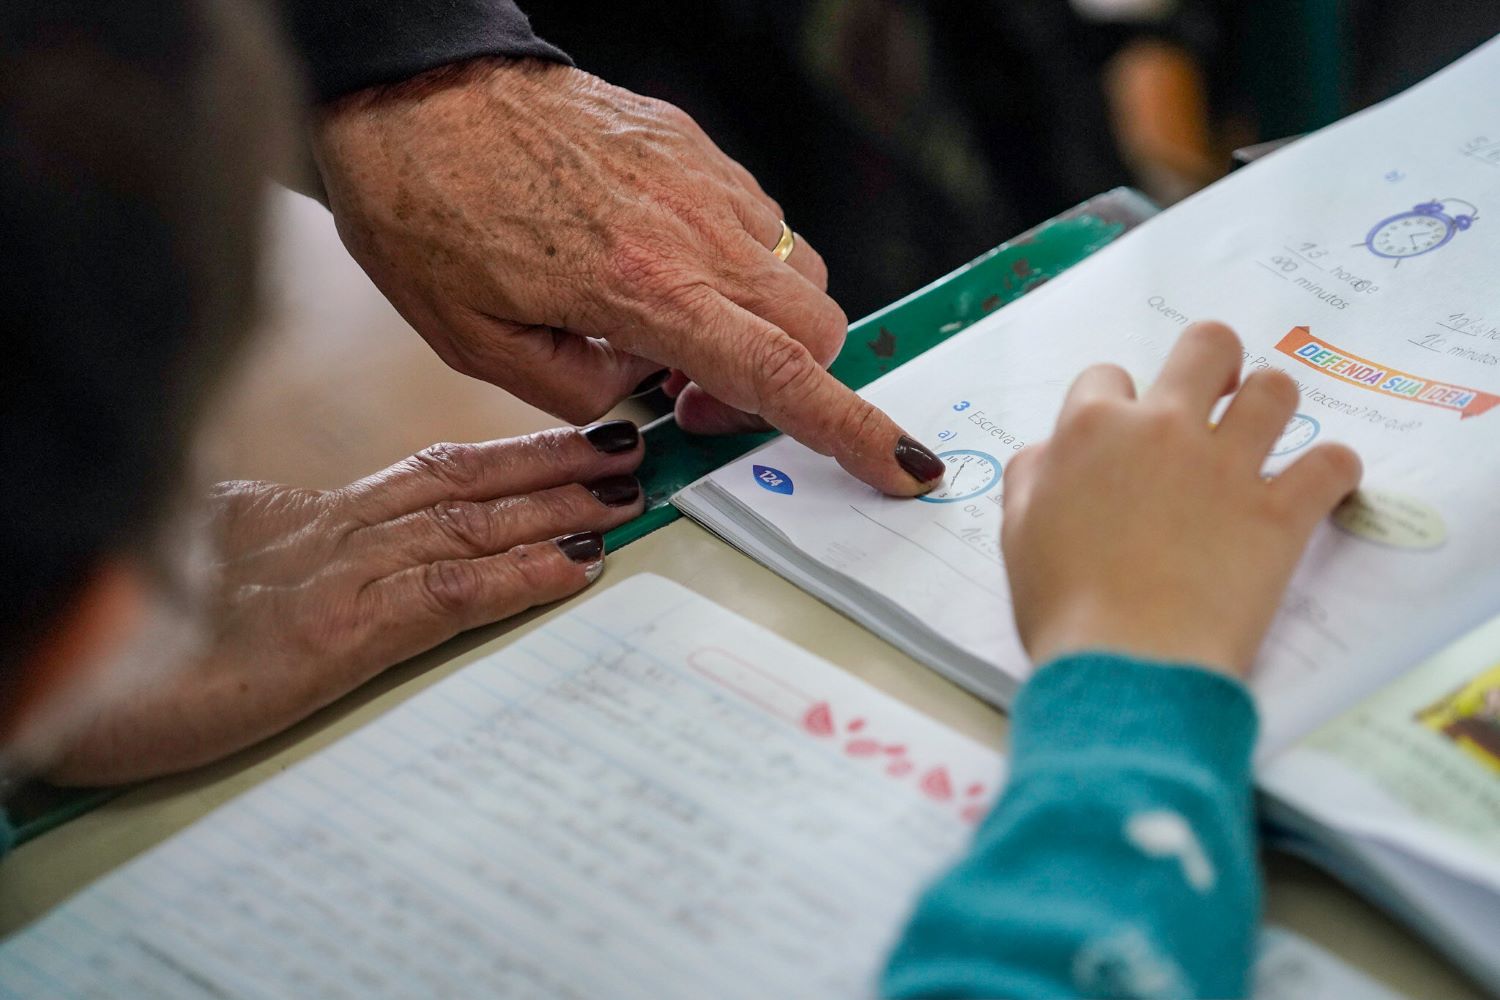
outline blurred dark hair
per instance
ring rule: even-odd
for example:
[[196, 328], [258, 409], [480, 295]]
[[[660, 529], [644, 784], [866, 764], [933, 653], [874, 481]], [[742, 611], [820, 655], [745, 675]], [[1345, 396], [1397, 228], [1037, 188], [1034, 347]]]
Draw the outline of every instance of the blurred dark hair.
[[288, 76], [258, 4], [228, 0], [6, 0], [0, 7], [0, 238], [0, 456], [0, 684], [41, 637], [101, 558], [128, 552], [148, 535], [167, 496], [177, 487], [198, 412], [252, 319], [267, 177], [285, 149], [290, 109]]

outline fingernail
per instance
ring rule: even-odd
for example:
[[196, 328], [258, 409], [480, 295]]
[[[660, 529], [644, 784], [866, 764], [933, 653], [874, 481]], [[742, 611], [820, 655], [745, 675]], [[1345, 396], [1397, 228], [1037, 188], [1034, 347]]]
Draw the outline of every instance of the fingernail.
[[903, 435], [898, 441], [894, 451], [895, 458], [904, 470], [919, 482], [925, 484], [941, 480], [945, 474], [946, 468], [943, 462], [936, 454], [914, 439]]
[[602, 558], [604, 550], [604, 540], [601, 533], [593, 531], [565, 535], [556, 539], [555, 543], [563, 554], [573, 562], [583, 564], [598, 563]]
[[585, 428], [582, 432], [585, 437], [596, 450], [604, 454], [615, 454], [633, 450], [640, 439], [639, 431], [635, 424], [628, 420], [621, 419], [599, 423]]
[[638, 397], [654, 391], [665, 383], [670, 375], [670, 369], [662, 369], [641, 381], [630, 393], [630, 398]]
[[641, 494], [640, 482], [632, 475], [619, 475], [603, 478], [587, 484], [586, 488], [594, 495], [599, 502], [607, 507], [622, 507], [634, 504]]

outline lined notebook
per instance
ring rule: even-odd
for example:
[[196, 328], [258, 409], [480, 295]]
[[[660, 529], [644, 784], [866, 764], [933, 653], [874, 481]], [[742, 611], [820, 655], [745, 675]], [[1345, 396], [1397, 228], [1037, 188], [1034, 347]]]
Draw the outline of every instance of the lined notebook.
[[[846, 998], [872, 995], [883, 959], [920, 887], [962, 851], [973, 824], [989, 809], [1004, 771], [1002, 759], [794, 645], [667, 580], [647, 575], [631, 578], [442, 681], [337, 744], [265, 783], [92, 886], [0, 946], [0, 995], [197, 998], [543, 997], [548, 998]], [[1267, 937], [1260, 972], [1262, 998], [1393, 996], [1311, 945], [1283, 933]]]
[[961, 846], [994, 797], [1002, 759], [810, 654], [663, 578], [637, 575], [433, 686], [372, 724], [264, 784], [91, 887], [0, 948], [0, 988], [24, 995], [235, 997], [510, 996], [687, 998], [844, 997], [866, 994], [914, 894]]

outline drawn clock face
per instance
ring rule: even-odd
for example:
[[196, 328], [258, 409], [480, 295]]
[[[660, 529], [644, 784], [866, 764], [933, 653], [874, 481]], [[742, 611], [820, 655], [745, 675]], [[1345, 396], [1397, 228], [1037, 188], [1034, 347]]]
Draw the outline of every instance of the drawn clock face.
[[1270, 457], [1278, 457], [1290, 454], [1299, 450], [1316, 438], [1320, 430], [1320, 423], [1314, 418], [1300, 413], [1294, 415], [1286, 426], [1270, 452]]
[[944, 485], [930, 493], [916, 498], [922, 501], [932, 503], [949, 503], [972, 499], [987, 492], [999, 482], [1003, 468], [998, 459], [981, 451], [966, 449], [957, 449], [938, 454], [947, 467]]
[[[1461, 199], [1440, 199], [1419, 204], [1409, 211], [1392, 216], [1377, 223], [1366, 236], [1364, 244], [1375, 256], [1398, 261], [1434, 251], [1450, 242], [1458, 232], [1466, 231], [1477, 220], [1477, 207]], [[1451, 211], [1449, 205], [1468, 207], [1469, 211]]]

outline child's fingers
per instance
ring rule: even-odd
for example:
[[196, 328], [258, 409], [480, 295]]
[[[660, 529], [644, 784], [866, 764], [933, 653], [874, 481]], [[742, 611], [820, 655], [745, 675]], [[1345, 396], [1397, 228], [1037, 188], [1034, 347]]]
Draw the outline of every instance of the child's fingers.
[[1035, 470], [1047, 442], [1027, 446], [1013, 456], [1005, 467], [1002, 486], [1005, 510], [1019, 518], [1027, 504], [1035, 477]]
[[1238, 384], [1242, 355], [1240, 341], [1229, 327], [1217, 322], [1199, 322], [1187, 328], [1171, 351], [1157, 380], [1145, 394], [1145, 400], [1164, 403], [1188, 412], [1195, 417], [1201, 413], [1205, 423], [1215, 403]]
[[1241, 453], [1258, 470], [1295, 411], [1299, 395], [1295, 382], [1283, 372], [1276, 370], [1261, 370], [1249, 376], [1225, 412], [1216, 429], [1216, 434], [1223, 442]]
[[1134, 382], [1128, 373], [1118, 365], [1108, 364], [1097, 364], [1085, 369], [1073, 382], [1067, 394], [1061, 412], [1064, 417], [1080, 408], [1092, 403], [1105, 400], [1128, 401], [1135, 399]]
[[1268, 487], [1276, 498], [1278, 509], [1297, 519], [1308, 532], [1358, 486], [1362, 473], [1362, 462], [1354, 451], [1343, 444], [1323, 444], [1317, 446], [1272, 480]]

